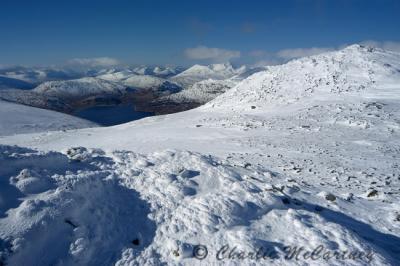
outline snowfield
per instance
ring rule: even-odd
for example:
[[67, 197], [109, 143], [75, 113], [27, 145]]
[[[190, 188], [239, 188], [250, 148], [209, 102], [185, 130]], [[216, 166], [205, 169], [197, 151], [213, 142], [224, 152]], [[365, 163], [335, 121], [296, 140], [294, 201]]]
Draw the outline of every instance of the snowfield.
[[55, 131], [92, 127], [98, 126], [96, 124], [76, 117], [52, 111], [16, 104], [0, 100], [0, 136], [40, 132]]
[[253, 75], [202, 107], [177, 114], [151, 117], [118, 126], [0, 137], [0, 261], [8, 265], [164, 265], [399, 265], [400, 259], [400, 54], [362, 46], [354, 45], [342, 50], [292, 61], [284, 65], [271, 67]]

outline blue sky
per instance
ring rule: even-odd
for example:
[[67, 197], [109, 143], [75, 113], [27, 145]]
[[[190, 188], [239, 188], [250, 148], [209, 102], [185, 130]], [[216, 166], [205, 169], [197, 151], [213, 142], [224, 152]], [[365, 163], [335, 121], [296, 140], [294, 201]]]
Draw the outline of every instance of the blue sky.
[[196, 63], [203, 63], [229, 61], [240, 63], [274, 62], [305, 54], [338, 48], [344, 45], [358, 42], [373, 41], [376, 45], [400, 49], [400, 0], [315, 0], [280, 1], [254, 0], [202, 0], [194, 1], [188, 0], [106, 1], [98, 0], [41, 1], [3, 0], [0, 7], [0, 65], [22, 64], [36, 65], [62, 64], [73, 59], [77, 62], [86, 62], [110, 64], [118, 63], [133, 64], [162, 64], [185, 65]]

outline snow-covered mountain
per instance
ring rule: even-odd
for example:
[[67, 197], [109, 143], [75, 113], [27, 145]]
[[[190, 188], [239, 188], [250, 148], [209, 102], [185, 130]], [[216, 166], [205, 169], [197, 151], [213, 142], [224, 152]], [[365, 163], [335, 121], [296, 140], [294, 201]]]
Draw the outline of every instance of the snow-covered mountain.
[[367, 98], [370, 94], [376, 97], [385, 97], [393, 93], [392, 89], [397, 87], [400, 76], [399, 54], [359, 45], [352, 45], [340, 51], [323, 54], [295, 60], [281, 66], [269, 66], [267, 70], [254, 74], [223, 95], [206, 105], [222, 109], [227, 108], [241, 111], [245, 109], [249, 110], [253, 107], [266, 107], [297, 102], [303, 103], [313, 98], [338, 97], [346, 97], [363, 95]]
[[[243, 67], [235, 69], [229, 64], [218, 64], [207, 67], [201, 66], [197, 66], [191, 69], [188, 69], [188, 73], [182, 73], [182, 77], [172, 78], [177, 82], [182, 84], [182, 79], [185, 87], [182, 91], [169, 95], [161, 97], [152, 102], [155, 104], [162, 105], [174, 105], [177, 111], [182, 111], [190, 109], [206, 103], [217, 97], [236, 85], [237, 83], [258, 72], [266, 70], [266, 67], [249, 68]], [[212, 77], [216, 77], [219, 79], [203, 79], [208, 76]], [[190, 83], [198, 79], [201, 79], [193, 84]]]
[[32, 84], [36, 85], [46, 81], [57, 80], [64, 80], [80, 78], [86, 74], [78, 71], [68, 69], [64, 69], [52, 67], [26, 67], [16, 66], [14, 67], [8, 67], [0, 69], [0, 76], [11, 78], [23, 81]]
[[65, 102], [57, 97], [51, 96], [44, 94], [38, 93], [33, 90], [9, 89], [0, 90], [0, 100], [2, 100], [39, 108], [69, 112], [73, 111], [71, 107]]
[[152, 76], [146, 75], [135, 75], [129, 77], [122, 82], [124, 85], [135, 88], [146, 89], [150, 89], [154, 91], [155, 92], [163, 93], [165, 92], [170, 93], [174, 93], [179, 92], [182, 88], [177, 84], [164, 79]]
[[97, 78], [116, 82], [120, 82], [133, 75], [136, 75], [135, 72], [129, 69], [123, 69], [125, 70], [116, 71], [114, 70], [108, 71], [105, 73], [101, 73], [101, 75], [98, 75]]
[[172, 102], [177, 105], [187, 103], [191, 103], [195, 104], [200, 105], [204, 104], [212, 100], [218, 96], [224, 93], [235, 85], [236, 85], [236, 82], [229, 80], [218, 80], [209, 79], [197, 82], [190, 87], [179, 92], [159, 98], [157, 101], [162, 102]]
[[165, 78], [167, 78], [180, 73], [185, 69], [181, 67], [160, 66], [141, 66], [139, 67], [134, 67], [132, 71], [137, 74], [140, 75], [148, 75], [160, 77]]
[[126, 90], [126, 86], [113, 82], [102, 79], [89, 77], [79, 79], [63, 81], [54, 81], [44, 82], [34, 89], [35, 92], [39, 94], [56, 97], [69, 100], [74, 99], [81, 99], [87, 97], [99, 95], [105, 96], [109, 95], [122, 95]]
[[0, 100], [0, 136], [12, 135], [30, 133], [74, 129], [91, 127], [98, 126], [91, 122], [68, 115], [52, 111], [21, 105]]
[[155, 92], [164, 93], [164, 92], [173, 93], [177, 92], [181, 90], [180, 86], [163, 78], [147, 75], [139, 75], [134, 73], [133, 71], [127, 70], [98, 76], [98, 78], [115, 82], [117, 82], [131, 88], [146, 90], [150, 90]]
[[[201, 265], [255, 265], [259, 264], [290, 265], [398, 265], [400, 261], [400, 165], [400, 54], [356, 45], [340, 51], [300, 59], [256, 73], [204, 106], [193, 110], [166, 116], [157, 116], [113, 127], [2, 137], [0, 150], [0, 260], [12, 265], [96, 265], [101, 264], [132, 265]], [[253, 254], [259, 251], [266, 255], [256, 261]]]
[[187, 88], [197, 82], [208, 79], [221, 80], [227, 79], [246, 71], [245, 65], [239, 68], [234, 68], [229, 62], [224, 64], [214, 64], [206, 66], [199, 65], [195, 65], [191, 67], [177, 75], [176, 75], [169, 79]]
[[236, 82], [237, 82], [241, 81], [258, 72], [264, 71], [269, 67], [267, 66], [259, 66], [257, 67], [245, 67], [247, 68], [243, 70], [245, 71], [239, 71], [241, 72], [237, 74], [229, 79], [230, 80]]
[[167, 78], [180, 73], [186, 69], [182, 67], [167, 67], [169, 66], [163, 67], [157, 66], [153, 68], [152, 73], [154, 75], [161, 77]]

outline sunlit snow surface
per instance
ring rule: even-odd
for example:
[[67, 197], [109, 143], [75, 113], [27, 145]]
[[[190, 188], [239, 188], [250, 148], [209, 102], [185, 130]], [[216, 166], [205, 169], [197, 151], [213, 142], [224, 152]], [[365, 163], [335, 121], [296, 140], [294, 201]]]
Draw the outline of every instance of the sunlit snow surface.
[[0, 100], [0, 136], [27, 133], [31, 133], [47, 131], [65, 130], [72, 129], [92, 127], [98, 126], [96, 124], [73, 116], [51, 111], [13, 103]]
[[[160, 264], [209, 265], [217, 264], [234, 265], [272, 264], [279, 265], [396, 265], [400, 263], [400, 211], [399, 207], [400, 169], [400, 54], [359, 46], [352, 46], [341, 51], [298, 60], [255, 74], [201, 108], [173, 115], [153, 117], [114, 127], [19, 135], [0, 138], [1, 147], [0, 168], [0, 260], [11, 265], [129, 265]], [[366, 253], [360, 258], [337, 258], [312, 260], [303, 253], [298, 260], [285, 258], [287, 247], [303, 247], [310, 252], [320, 245], [330, 252], [358, 251]], [[228, 254], [234, 248], [247, 254], [262, 248], [272, 256], [256, 260], [249, 258], [243, 260]], [[192, 251], [200, 244], [207, 247], [208, 255], [201, 261]], [[229, 250], [220, 261], [217, 252], [228, 245]]]

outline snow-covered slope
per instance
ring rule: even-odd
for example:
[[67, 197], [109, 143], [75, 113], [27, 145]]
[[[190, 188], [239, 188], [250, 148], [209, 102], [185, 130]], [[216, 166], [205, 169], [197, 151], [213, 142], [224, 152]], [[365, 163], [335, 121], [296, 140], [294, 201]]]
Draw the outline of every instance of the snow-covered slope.
[[62, 81], [51, 81], [43, 83], [33, 90], [38, 93], [43, 95], [54, 96], [65, 99], [75, 99], [98, 95], [119, 95], [123, 94], [126, 90], [126, 86], [120, 85], [120, 84], [97, 78], [88, 77], [74, 80]]
[[177, 104], [186, 103], [191, 103], [204, 104], [212, 100], [218, 96], [224, 93], [235, 85], [236, 83], [230, 80], [215, 80], [210, 79], [197, 82], [190, 87], [177, 93], [162, 97], [156, 100], [161, 101], [169, 101], [173, 102]]
[[267, 66], [260, 66], [258, 67], [248, 67], [236, 75], [230, 78], [231, 81], [237, 82], [241, 81], [258, 72], [264, 71], [269, 67]]
[[[251, 76], [204, 107], [172, 115], [152, 117], [115, 127], [3, 137], [0, 141], [3, 145], [19, 145], [27, 148], [2, 146], [0, 156], [0, 194], [3, 199], [0, 203], [1, 260], [13, 265], [30, 264], [95, 265], [100, 263], [122, 265], [221, 265], [399, 265], [400, 259], [400, 71], [400, 54], [357, 46], [352, 46], [341, 51], [297, 60]], [[37, 152], [28, 148], [36, 148], [48, 152]], [[299, 251], [292, 258], [294, 247]], [[253, 256], [260, 250], [261, 257]], [[72, 147], [85, 146], [92, 149]]]
[[152, 73], [154, 75], [161, 77], [167, 78], [171, 76], [176, 75], [180, 73], [185, 69], [181, 67], [167, 67], [169, 66], [163, 67], [157, 66], [153, 68]]
[[145, 89], [149, 89], [155, 92], [160, 93], [174, 93], [178, 92], [182, 89], [181, 88], [178, 84], [168, 81], [164, 79], [151, 76], [147, 75], [135, 75], [137, 76], [132, 76], [124, 80], [123, 83], [124, 85], [129, 86], [135, 88]]
[[112, 71], [108, 73], [97, 76], [97, 78], [110, 81], [118, 82], [122, 81], [131, 76], [136, 74], [131, 70], [127, 69], [128, 70], [116, 71]]
[[26, 106], [8, 102], [0, 101], [0, 136], [39, 132], [62, 130], [90, 127], [97, 126], [94, 123], [68, 115], [52, 111]]
[[193, 66], [179, 74], [171, 78], [172, 81], [176, 82], [186, 88], [192, 85], [197, 82], [208, 79], [221, 80], [230, 78], [243, 72], [245, 72], [246, 68], [242, 67], [235, 69], [231, 64], [227, 63], [225, 64], [213, 64], [208, 66], [196, 65]]
[[56, 97], [45, 95], [38, 93], [33, 90], [9, 89], [0, 90], [0, 100], [36, 107], [45, 109], [56, 110], [61, 110], [67, 112], [72, 111], [70, 106], [61, 100]]
[[231, 90], [207, 105], [217, 108], [225, 108], [239, 110], [249, 109], [253, 106], [263, 107], [273, 105], [288, 104], [301, 101], [306, 101], [312, 98], [339, 97], [348, 97], [353, 95], [365, 97], [398, 97], [397, 93], [393, 94], [393, 89], [397, 88], [400, 75], [399, 53], [393, 53], [368, 47], [354, 45], [337, 52], [333, 52], [305, 58], [292, 61], [284, 65], [276, 66], [271, 66], [265, 71], [254, 74]]

